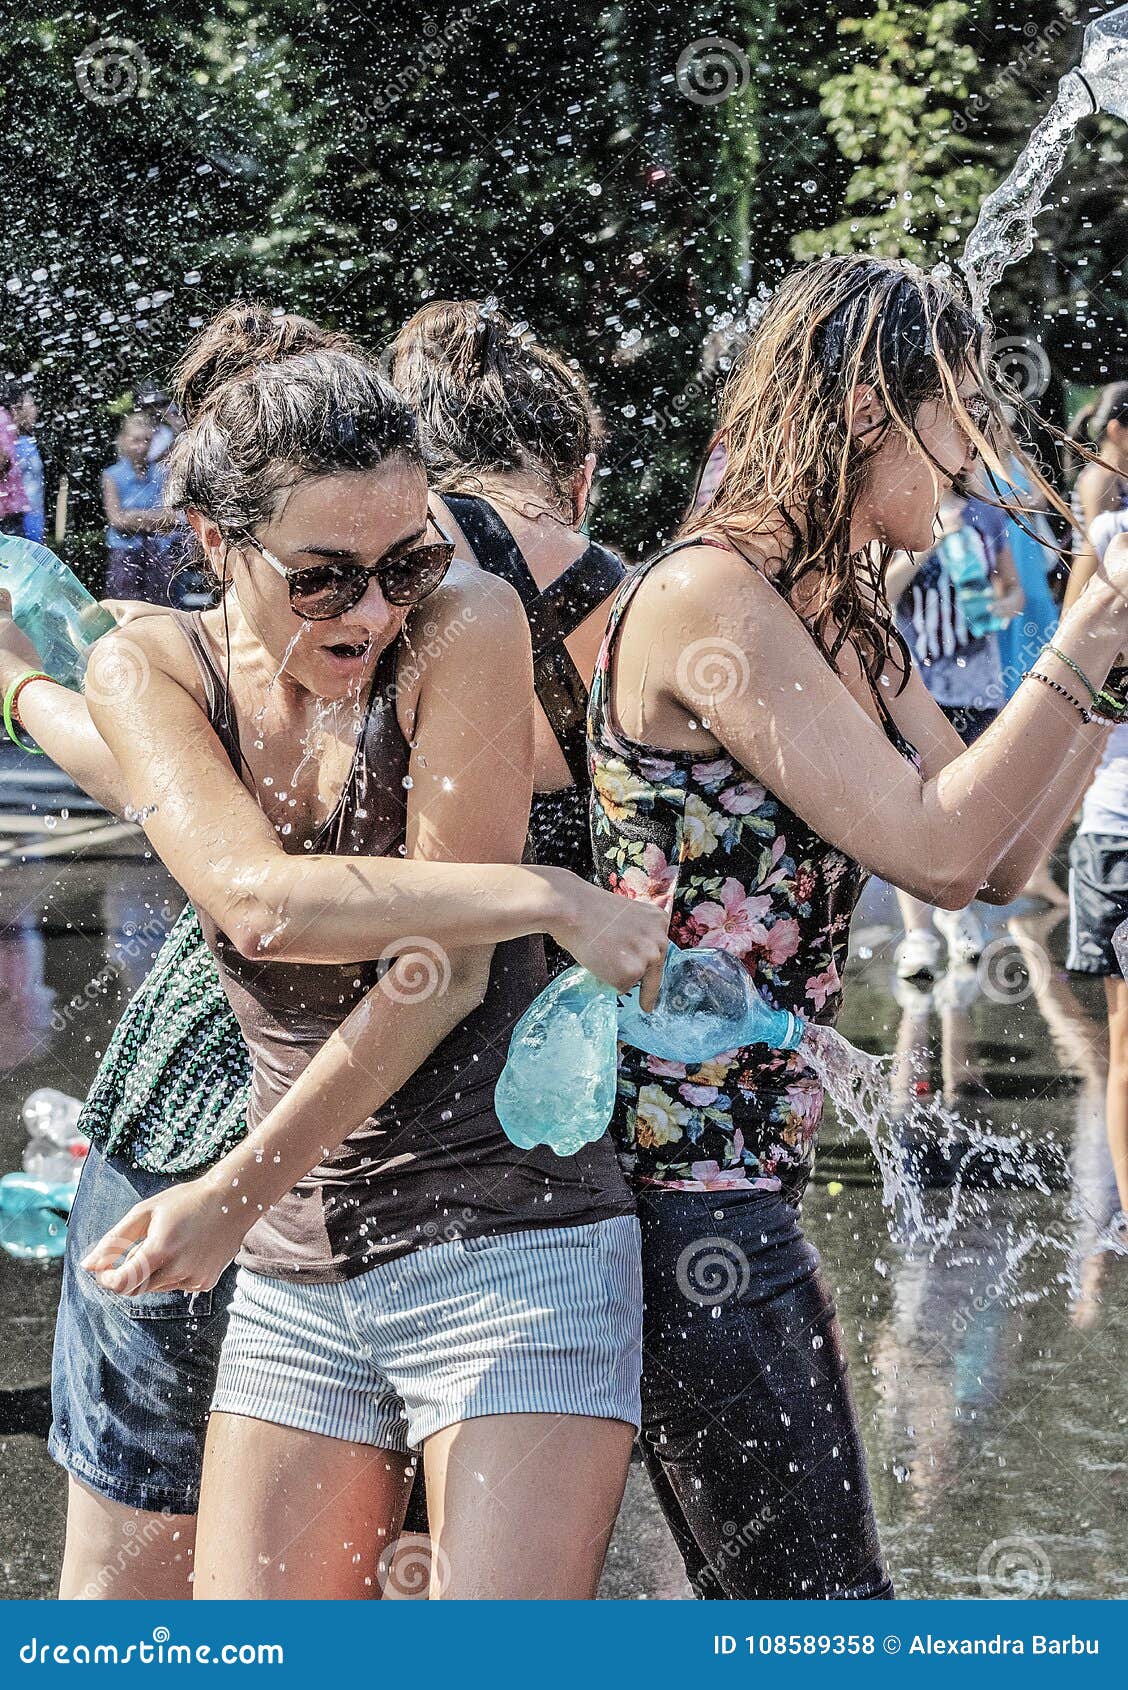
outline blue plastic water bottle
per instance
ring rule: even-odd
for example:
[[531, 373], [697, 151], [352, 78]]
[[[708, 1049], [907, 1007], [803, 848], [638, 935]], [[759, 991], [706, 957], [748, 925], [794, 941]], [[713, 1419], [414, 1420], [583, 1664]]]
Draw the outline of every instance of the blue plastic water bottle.
[[645, 1052], [666, 1060], [690, 1064], [704, 1063], [719, 1055], [757, 1044], [781, 1050], [795, 1050], [805, 1029], [802, 1019], [785, 1010], [773, 1010], [763, 1001], [743, 963], [729, 952], [706, 948], [687, 950], [669, 947], [658, 997], [652, 1012], [646, 1013], [640, 1008], [638, 987], [620, 1001], [618, 1019], [619, 1039]]
[[75, 1192], [75, 1184], [53, 1183], [17, 1172], [0, 1177], [0, 1246], [12, 1257], [24, 1260], [60, 1258], [64, 1254], [67, 1220]]
[[615, 1098], [617, 1062], [617, 996], [614, 990], [578, 965], [556, 977], [538, 996], [515, 1025], [505, 1066], [495, 1089], [495, 1108], [507, 1137], [522, 1149], [547, 1144], [561, 1156], [570, 1155], [602, 1136], [611, 1117]]
[[980, 638], [1003, 629], [1008, 625], [1006, 619], [999, 616], [995, 607], [997, 602], [990, 581], [986, 557], [975, 531], [964, 527], [942, 537], [937, 546], [942, 566], [952, 582], [969, 631], [973, 637]]
[[113, 617], [96, 602], [66, 565], [46, 547], [22, 537], [0, 536], [0, 587], [11, 593], [14, 621], [36, 647], [44, 670], [59, 682], [76, 690], [81, 687], [89, 646], [115, 626]]
[[638, 987], [624, 997], [580, 967], [569, 970], [548, 985], [517, 1023], [494, 1097], [498, 1117], [509, 1139], [523, 1149], [543, 1144], [566, 1156], [601, 1137], [611, 1119], [616, 1091], [617, 1045], [620, 1040], [659, 1058], [693, 1065], [753, 1044], [793, 1051], [805, 1031], [801, 1017], [765, 1005], [742, 962], [727, 952], [704, 948], [685, 951], [670, 946], [654, 1011], [646, 1014], [639, 1005]]

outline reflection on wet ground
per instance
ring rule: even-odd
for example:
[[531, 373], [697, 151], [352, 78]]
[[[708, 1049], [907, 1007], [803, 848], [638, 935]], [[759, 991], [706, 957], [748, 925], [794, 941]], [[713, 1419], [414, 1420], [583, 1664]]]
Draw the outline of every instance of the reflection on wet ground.
[[[1047, 1190], [982, 1191], [937, 1260], [891, 1240], [865, 1148], [828, 1122], [816, 1181], [805, 1200], [807, 1223], [837, 1293], [886, 1552], [901, 1596], [1128, 1595], [1128, 1402], [1123, 1361], [1128, 1325], [1128, 1260], [1093, 1253], [1092, 1243], [1116, 1206], [1103, 1123], [1103, 998], [1098, 985], [1063, 975], [1064, 923], [1052, 913], [990, 912], [992, 943], [983, 962], [925, 991], [892, 983], [896, 912], [886, 888], [874, 887], [859, 910], [842, 1030], [866, 1050], [901, 1053], [906, 1088], [942, 1092], [968, 1121], [1062, 1145], [1063, 1159], [1045, 1158]], [[4, 869], [0, 884], [0, 1169], [17, 1167], [23, 1138], [18, 1105], [38, 1085], [82, 1093], [125, 998], [142, 975], [180, 901], [157, 865], [50, 858]], [[53, 1595], [61, 1542], [64, 1484], [41, 1439], [59, 1269], [0, 1258], [0, 1593], [8, 1597]], [[608, 1599], [685, 1597], [680, 1564], [641, 1473], [634, 1468], [603, 1581]], [[945, 1206], [948, 1194], [938, 1188], [925, 1201]]]

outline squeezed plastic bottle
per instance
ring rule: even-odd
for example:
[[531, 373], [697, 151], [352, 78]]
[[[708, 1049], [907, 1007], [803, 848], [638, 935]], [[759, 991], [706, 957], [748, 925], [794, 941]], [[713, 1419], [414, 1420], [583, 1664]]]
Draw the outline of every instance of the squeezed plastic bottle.
[[1128, 6], [1122, 5], [1094, 19], [1085, 29], [1081, 65], [1066, 75], [1080, 78], [1089, 92], [1096, 108], [1128, 120]]
[[570, 1155], [602, 1136], [611, 1117], [615, 1099], [617, 1060], [617, 994], [579, 965], [557, 976], [537, 997], [515, 1025], [506, 1062], [495, 1091], [495, 1108], [507, 1137], [522, 1149], [546, 1144], [561, 1156]]
[[77, 1185], [89, 1147], [86, 1139], [79, 1139], [65, 1147], [59, 1147], [49, 1139], [34, 1137], [25, 1144], [21, 1160], [24, 1172], [34, 1178], [51, 1184]]
[[942, 565], [953, 585], [969, 631], [976, 638], [1002, 630], [1008, 623], [997, 614], [995, 596], [990, 584], [987, 563], [980, 545], [970, 537], [969, 529], [956, 530], [942, 537], [937, 545]]
[[569, 970], [548, 985], [517, 1023], [494, 1097], [498, 1117], [509, 1139], [523, 1149], [543, 1144], [566, 1156], [602, 1136], [611, 1118], [616, 1091], [617, 1045], [620, 1040], [662, 1059], [695, 1064], [753, 1044], [794, 1051], [803, 1037], [804, 1021], [787, 1011], [771, 1009], [760, 996], [742, 963], [728, 952], [705, 948], [684, 951], [670, 946], [654, 1011], [642, 1011], [637, 988], [624, 997], [580, 967]]
[[76, 1144], [86, 1144], [86, 1137], [78, 1129], [77, 1124], [82, 1107], [81, 1100], [50, 1087], [36, 1089], [25, 1099], [21, 1111], [22, 1120], [29, 1137], [49, 1140], [52, 1145], [64, 1149]]
[[43, 1260], [61, 1257], [65, 1248], [66, 1226], [75, 1189], [73, 1184], [59, 1184], [33, 1178], [30, 1174], [17, 1172], [0, 1177], [0, 1246], [12, 1257], [23, 1260]]
[[1128, 981], [1128, 918], [1113, 931], [1112, 940], [1115, 955], [1123, 977]]
[[36, 647], [44, 670], [59, 682], [76, 690], [81, 687], [89, 646], [115, 626], [113, 617], [96, 602], [66, 565], [45, 546], [21, 537], [0, 536], [0, 586], [11, 594], [14, 620]]

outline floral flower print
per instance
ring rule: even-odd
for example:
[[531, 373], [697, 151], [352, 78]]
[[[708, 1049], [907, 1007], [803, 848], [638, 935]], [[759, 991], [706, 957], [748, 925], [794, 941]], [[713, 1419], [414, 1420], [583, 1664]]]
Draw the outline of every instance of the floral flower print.
[[[587, 727], [593, 778], [592, 826], [597, 872], [601, 883], [628, 896], [647, 898], [669, 910], [671, 941], [685, 948], [714, 947], [739, 957], [769, 1005], [829, 1024], [838, 1015], [851, 916], [866, 875], [857, 863], [822, 839], [733, 757], [641, 746], [622, 738], [611, 725], [606, 701], [608, 666], [619, 621], [647, 567], [643, 565], [621, 588], [595, 672]], [[628, 1171], [639, 1184], [702, 1190], [756, 1187], [780, 1190], [797, 1199], [808, 1177], [823, 1103], [821, 1087], [797, 1053], [754, 1048], [725, 1053], [699, 1065], [663, 1061], [622, 1045], [616, 1110], [611, 1128]], [[904, 755], [914, 755], [886, 715], [886, 731]]]

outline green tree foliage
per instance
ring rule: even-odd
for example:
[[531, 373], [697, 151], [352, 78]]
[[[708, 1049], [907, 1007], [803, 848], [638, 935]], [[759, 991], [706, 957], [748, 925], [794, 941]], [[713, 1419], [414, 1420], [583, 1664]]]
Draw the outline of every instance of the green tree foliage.
[[[97, 472], [108, 459], [115, 409], [142, 380], [164, 380], [194, 327], [236, 293], [250, 294], [345, 327], [376, 347], [428, 296], [493, 298], [576, 359], [591, 380], [609, 432], [596, 524], [636, 556], [677, 522], [709, 427], [714, 392], [700, 361], [705, 339], [802, 256], [863, 245], [925, 259], [954, 256], [982, 194], [1008, 166], [1079, 38], [1050, 4], [834, 2], [816, 11], [791, 0], [732, 0], [724, 7], [663, 0], [550, 7], [546, 0], [473, 0], [423, 11], [403, 0], [367, 7], [334, 0], [119, 0], [93, 9], [29, 8], [0, 35], [0, 92], [7, 145], [0, 238], [0, 375], [34, 373], [45, 399], [51, 464], [70, 473], [76, 526], [98, 535]], [[1012, 316], [1060, 306], [1060, 359], [1090, 369], [1119, 292], [1110, 254], [1123, 229], [1121, 125], [1099, 132], [1100, 170], [1079, 168], [1046, 222], [1042, 250], [1005, 294]]]

